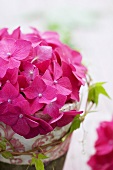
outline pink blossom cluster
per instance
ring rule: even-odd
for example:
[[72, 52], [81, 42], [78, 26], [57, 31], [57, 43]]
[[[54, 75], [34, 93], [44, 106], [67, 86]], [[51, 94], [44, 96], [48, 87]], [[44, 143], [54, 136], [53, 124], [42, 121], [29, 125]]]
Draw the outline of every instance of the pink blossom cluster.
[[88, 161], [88, 165], [92, 167], [92, 170], [113, 170], [113, 120], [111, 121], [106, 121], [101, 123], [99, 128], [97, 129], [98, 137], [98, 138], [95, 143], [95, 150], [96, 150], [94, 155], [92, 155]]
[[61, 42], [57, 33], [49, 31], [42, 33], [37, 30], [38, 29], [32, 28], [32, 33], [25, 34], [20, 30], [20, 26], [11, 33], [9, 33], [7, 28], [0, 29], [0, 121], [10, 126], [14, 131], [16, 133], [27, 138], [31, 138], [36, 136], [39, 134], [43, 135], [51, 131], [56, 127], [61, 127], [66, 125], [70, 123], [76, 115], [82, 113], [76, 110], [66, 111], [62, 111], [61, 109], [66, 103], [75, 102], [79, 101], [79, 91], [81, 86], [84, 85], [84, 80], [86, 72], [86, 68], [81, 64], [81, 54]]

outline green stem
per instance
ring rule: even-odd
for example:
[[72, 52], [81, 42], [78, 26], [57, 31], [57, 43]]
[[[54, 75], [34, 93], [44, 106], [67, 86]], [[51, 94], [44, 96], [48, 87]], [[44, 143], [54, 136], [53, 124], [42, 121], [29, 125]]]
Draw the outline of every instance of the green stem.
[[26, 169], [27, 170], [29, 169], [30, 165], [28, 165]]

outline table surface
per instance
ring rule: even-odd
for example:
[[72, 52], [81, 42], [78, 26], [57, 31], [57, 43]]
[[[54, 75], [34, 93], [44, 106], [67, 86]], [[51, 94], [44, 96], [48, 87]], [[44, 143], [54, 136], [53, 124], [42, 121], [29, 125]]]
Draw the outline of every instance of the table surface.
[[[113, 1], [111, 0], [104, 1], [102, 0], [66, 0], [57, 0], [57, 2], [52, 0], [38, 1], [40, 0], [23, 0], [9, 0], [7, 5], [7, 0], [0, 0], [0, 27], [6, 27], [15, 28], [20, 25], [25, 28], [31, 25], [37, 27], [39, 24], [39, 29], [44, 28], [44, 26], [47, 22], [58, 21], [62, 24], [68, 24], [69, 28], [73, 29], [73, 39], [77, 45], [81, 52], [83, 56], [84, 63], [86, 63], [92, 76], [94, 82], [98, 81], [102, 81], [106, 82], [105, 87], [111, 98], [110, 100], [100, 95], [100, 100], [99, 105], [97, 109], [98, 112], [92, 113], [87, 116], [83, 124], [80, 129], [76, 130], [73, 134], [69, 149], [63, 170], [90, 170], [86, 163], [89, 157], [94, 151], [94, 142], [96, 139], [96, 129], [101, 121], [106, 120], [111, 120], [113, 113], [113, 103], [112, 105], [113, 91], [112, 89], [113, 85], [113, 49], [113, 7]], [[75, 25], [75, 29], [71, 27]]]

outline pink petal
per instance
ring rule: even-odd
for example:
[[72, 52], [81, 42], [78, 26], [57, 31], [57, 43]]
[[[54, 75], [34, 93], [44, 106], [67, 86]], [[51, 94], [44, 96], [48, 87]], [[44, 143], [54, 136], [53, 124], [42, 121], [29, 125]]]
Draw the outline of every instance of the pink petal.
[[29, 87], [24, 90], [23, 91], [27, 98], [29, 99], [33, 99], [37, 97], [38, 95], [38, 93], [34, 87]]
[[73, 58], [73, 63], [79, 65], [80, 65], [81, 61], [82, 61], [82, 57], [80, 53], [78, 51], [72, 50], [71, 49], [71, 54]]
[[62, 75], [62, 70], [59, 64], [55, 61], [53, 63], [54, 67], [53, 76], [54, 76], [54, 80], [55, 80], [59, 79]]
[[16, 39], [15, 40], [19, 39], [21, 34], [20, 27], [17, 28], [12, 32], [11, 37], [12, 38]]
[[52, 126], [43, 120], [40, 119], [39, 122], [40, 124], [39, 133], [42, 135], [46, 134], [52, 131], [53, 130]]
[[39, 134], [43, 135], [48, 133], [49, 132], [53, 130], [52, 126], [47, 123], [46, 121], [39, 119], [35, 118], [39, 124], [39, 126], [34, 128], [31, 128], [30, 132], [25, 136], [24, 137], [28, 139], [31, 138], [32, 138], [38, 135]]
[[53, 98], [53, 102], [52, 100], [49, 104], [46, 105], [43, 111], [44, 114], [48, 114], [52, 117], [55, 118], [59, 117], [59, 109], [64, 105], [66, 100], [66, 96], [60, 95], [61, 94], [57, 95], [55, 102]]
[[29, 41], [23, 40], [17, 40], [15, 43], [13, 57], [17, 60], [22, 60], [28, 57], [29, 54], [31, 49], [31, 43]]
[[8, 61], [4, 60], [5, 59], [0, 58], [0, 78], [3, 78], [5, 75], [7, 71], [8, 67]]
[[32, 64], [28, 62], [24, 62], [22, 66], [24, 71], [21, 72], [21, 75], [24, 75], [26, 78], [28, 82], [34, 80], [36, 76], [40, 75], [39, 74], [38, 68], [35, 68], [37, 67]]
[[69, 65], [64, 62], [62, 62], [63, 76], [68, 77], [71, 83], [72, 87], [72, 89], [71, 98], [76, 101], [79, 101], [79, 90], [81, 86], [81, 83], [77, 80], [73, 74], [71, 69]]
[[42, 96], [43, 97], [39, 98], [39, 103], [47, 103], [47, 104], [51, 102], [49, 101], [56, 97], [57, 91], [56, 89], [50, 86], [47, 86], [46, 90], [44, 91]]
[[30, 130], [30, 128], [26, 120], [24, 119], [26, 118], [18, 118], [17, 124], [16, 122], [15, 124], [11, 126], [14, 131], [18, 134], [23, 136], [28, 134]]
[[[4, 114], [0, 114], [0, 121], [3, 122], [8, 125], [11, 126], [17, 122], [18, 120], [18, 119], [17, 115], [16, 115], [12, 113], [9, 112], [11, 111], [8, 112]], [[9, 122], [9, 120], [10, 120], [10, 121]]]
[[60, 107], [64, 106], [65, 103], [67, 98], [66, 96], [59, 94], [57, 95], [57, 99], [55, 103], [56, 103], [59, 108], [62, 108]]
[[45, 72], [48, 67], [50, 63], [50, 59], [52, 58], [52, 48], [49, 46], [37, 46], [34, 50], [34, 59], [32, 61], [39, 69], [41, 72]]
[[0, 40], [3, 38], [8, 37], [8, 31], [7, 30], [9, 29], [5, 28], [2, 28], [4, 29], [0, 29]]
[[27, 123], [28, 123], [30, 127], [34, 128], [39, 126], [39, 123], [33, 120], [32, 121], [32, 116], [31, 119], [27, 118], [26, 117]]
[[59, 108], [57, 107], [56, 106], [54, 103], [51, 103], [47, 105], [46, 106], [43, 111], [44, 114], [49, 114], [51, 117], [56, 118], [59, 116]]
[[35, 64], [39, 70], [43, 73], [45, 72], [48, 67], [50, 63], [50, 60], [45, 60], [47, 61], [44, 61], [40, 63]]
[[11, 83], [7, 82], [3, 87], [1, 91], [0, 92], [0, 97], [3, 97], [1, 98], [7, 101], [8, 99], [12, 99], [11, 100], [17, 97], [19, 93], [17, 90]]
[[58, 39], [59, 41], [60, 38], [58, 33], [53, 31], [47, 31], [43, 33], [42, 36], [43, 38], [47, 40], [51, 39], [52, 41], [52, 39], [57, 40]]
[[43, 61], [50, 60], [52, 56], [52, 48], [49, 46], [37, 46], [36, 49], [36, 53], [38, 57], [38, 63], [42, 63]]
[[56, 118], [51, 119], [49, 123], [52, 125], [53, 128], [54, 123], [56, 128], [57, 124], [57, 122], [63, 117], [63, 113], [62, 112], [58, 114], [60, 115]]
[[66, 125], [73, 121], [74, 117], [78, 114], [81, 114], [83, 112], [74, 111], [76, 110], [70, 110], [72, 111], [62, 112], [63, 114], [64, 115], [60, 118], [62, 119], [60, 119], [56, 122], [56, 126], [61, 127]]
[[52, 47], [56, 46], [54, 47], [58, 46], [61, 46], [61, 42], [60, 42], [58, 33], [56, 32], [50, 31], [46, 31], [48, 32], [44, 32], [42, 35], [42, 38], [46, 40], [49, 44], [51, 44]]
[[0, 44], [0, 57], [8, 61], [8, 57], [7, 53], [10, 53], [12, 56], [13, 51], [14, 53], [14, 48], [15, 40], [13, 39], [5, 39], [1, 41]]
[[76, 71], [75, 69], [72, 71], [74, 75], [81, 83], [83, 86], [85, 83], [86, 82], [82, 79], [85, 78], [85, 74], [86, 72], [81, 70], [83, 69], [83, 68], [76, 66]]
[[23, 91], [25, 87], [26, 89], [29, 85], [26, 79], [23, 75], [18, 75], [18, 80], [20, 91]]
[[56, 84], [56, 89], [57, 87], [58, 93], [59, 93], [63, 95], [69, 95], [72, 91], [72, 87], [70, 81], [67, 77], [63, 77], [58, 80], [58, 84]]
[[23, 138], [29, 139], [34, 138], [34, 137], [39, 135], [40, 133], [39, 132], [39, 128], [37, 127], [33, 128], [31, 128], [28, 134], [23, 136], [25, 137]]
[[27, 98], [32, 99], [36, 98], [37, 96], [38, 98], [38, 95], [43, 93], [46, 88], [46, 85], [42, 79], [38, 77], [36, 77], [30, 87], [26, 88], [24, 91], [25, 94]]
[[4, 83], [8, 80], [13, 84], [15, 84], [17, 82], [18, 74], [18, 69], [16, 68], [12, 69], [7, 69], [7, 71], [3, 79], [2, 78], [2, 82], [4, 82]]
[[20, 64], [20, 61], [16, 60], [15, 58], [11, 57], [9, 60], [8, 68], [10, 69], [19, 68]]
[[[13, 106], [17, 106], [21, 108], [22, 112], [25, 112], [27, 114], [31, 114], [30, 106], [28, 101], [24, 98], [22, 94], [19, 94], [18, 97], [15, 98], [12, 102], [12, 103]], [[18, 108], [15, 109], [18, 110]]]
[[43, 103], [39, 103], [39, 99], [37, 98], [32, 101], [30, 101], [31, 114], [32, 113], [33, 114], [41, 109], [44, 105]]
[[43, 76], [42, 77], [42, 78], [47, 85], [52, 85], [53, 84], [53, 80], [49, 70], [46, 70]]

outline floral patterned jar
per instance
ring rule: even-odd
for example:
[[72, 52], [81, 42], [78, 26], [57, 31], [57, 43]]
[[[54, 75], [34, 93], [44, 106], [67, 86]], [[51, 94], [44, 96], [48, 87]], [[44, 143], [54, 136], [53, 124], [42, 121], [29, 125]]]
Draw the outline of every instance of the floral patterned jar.
[[[26, 139], [23, 137], [17, 134], [12, 130], [10, 126], [3, 124], [5, 123], [0, 122], [0, 134], [1, 138], [5, 138], [11, 144], [10, 146], [8, 142], [7, 145], [7, 150], [12, 151], [11, 145], [13, 146], [14, 150], [14, 152], [11, 152], [14, 154], [14, 158], [8, 159], [6, 159], [2, 156], [0, 156], [0, 161], [3, 162], [7, 163], [20, 165], [29, 164], [31, 160], [32, 156], [31, 158], [30, 152], [38, 153], [40, 150], [38, 149], [42, 148], [44, 153], [45, 153], [48, 158], [45, 160], [43, 161], [45, 162], [49, 162], [56, 159], [60, 157], [66, 153], [68, 149], [71, 137], [71, 135], [69, 135], [64, 141], [60, 140], [65, 136], [69, 129], [71, 124], [69, 124], [61, 128], [57, 127], [51, 132], [45, 135], [39, 135], [31, 139]], [[75, 109], [76, 106], [77, 108], [77, 104], [73, 103], [73, 104], [64, 105], [63, 110], [70, 110]]]

